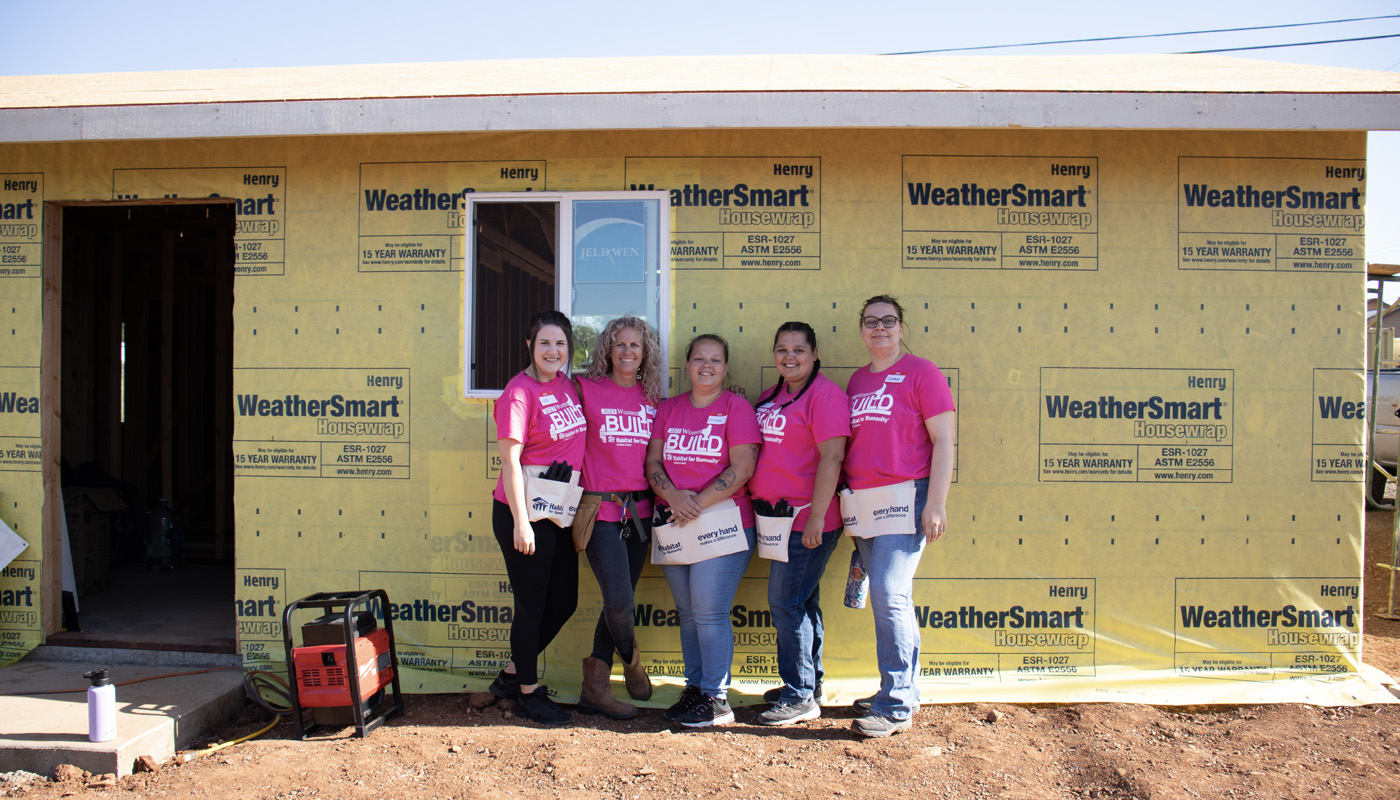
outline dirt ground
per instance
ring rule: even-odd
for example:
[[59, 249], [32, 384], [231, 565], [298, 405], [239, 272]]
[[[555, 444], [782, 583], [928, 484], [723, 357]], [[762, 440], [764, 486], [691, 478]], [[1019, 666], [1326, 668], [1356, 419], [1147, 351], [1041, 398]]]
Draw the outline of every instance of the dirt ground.
[[[828, 707], [820, 720], [777, 731], [754, 724], [760, 708], [739, 708], [737, 724], [719, 729], [673, 732], [658, 710], [645, 710], [633, 721], [613, 722], [581, 716], [575, 726], [547, 729], [515, 718], [485, 695], [408, 696], [408, 712], [367, 737], [303, 743], [295, 738], [295, 724], [286, 721], [266, 736], [196, 760], [115, 781], [82, 777], [30, 783], [9, 793], [38, 800], [106, 792], [132, 798], [338, 798], [646, 798], [979, 798], [1400, 798], [1400, 705], [1332, 709], [1299, 705], [1233, 706], [1178, 708], [1117, 704], [924, 706], [910, 731], [884, 740], [858, 740], [849, 730], [852, 710]], [[1373, 565], [1390, 560], [1391, 515], [1372, 511], [1367, 517], [1365, 661], [1400, 677], [1400, 624], [1371, 615], [1386, 608], [1389, 574]], [[266, 725], [267, 714], [252, 706], [217, 737], [228, 741]]]

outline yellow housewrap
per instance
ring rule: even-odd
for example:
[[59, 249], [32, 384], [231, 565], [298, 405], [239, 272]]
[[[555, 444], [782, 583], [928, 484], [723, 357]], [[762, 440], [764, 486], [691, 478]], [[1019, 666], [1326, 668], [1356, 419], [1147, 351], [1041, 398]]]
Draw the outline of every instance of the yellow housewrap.
[[[0, 405], [0, 455], [5, 521], [39, 544], [38, 425], [19, 408], [38, 393], [39, 229], [10, 223], [29, 201], [210, 196], [237, 198], [235, 342], [236, 604], [240, 647], [247, 667], [282, 667], [281, 614], [287, 602], [318, 591], [386, 589], [408, 692], [481, 690], [508, 657], [512, 594], [490, 526], [490, 491], [499, 469], [490, 400], [463, 398], [462, 358], [465, 192], [663, 190], [671, 194], [671, 375], [692, 332], [717, 331], [731, 342], [731, 377], [753, 396], [773, 382], [772, 331], [788, 318], [809, 321], [818, 333], [824, 370], [840, 383], [868, 360], [856, 327], [862, 299], [889, 292], [905, 304], [908, 346], [943, 367], [957, 403], [957, 460], [946, 537], [926, 550], [914, 586], [924, 701], [1373, 702], [1386, 696], [1356, 675], [1361, 666], [1362, 401], [1365, 145], [1363, 133], [936, 131], [874, 129], [467, 134], [7, 146], [0, 168], [16, 180], [0, 199], [4, 251], [29, 259], [0, 281], [7, 331], [0, 363]], [[841, 606], [849, 545], [838, 546], [824, 580], [826, 686], [847, 701], [877, 685], [871, 612]], [[734, 602], [734, 699], [743, 700], [779, 683], [763, 560], [755, 558]], [[664, 683], [679, 684], [682, 672], [675, 607], [658, 569], [648, 566], [637, 590], [636, 624], [644, 665]], [[601, 601], [583, 559], [579, 609], [543, 659], [543, 678], [566, 702], [575, 699]], [[10, 660], [37, 642], [37, 619], [17, 607], [33, 582], [23, 570], [0, 577], [0, 651]]]
[[40, 369], [42, 230], [43, 175], [11, 170], [7, 159], [0, 155], [0, 303], [10, 314], [0, 338], [0, 519], [29, 544], [15, 559], [0, 569], [0, 665], [13, 662], [42, 643], [40, 589], [43, 488], [40, 470]]

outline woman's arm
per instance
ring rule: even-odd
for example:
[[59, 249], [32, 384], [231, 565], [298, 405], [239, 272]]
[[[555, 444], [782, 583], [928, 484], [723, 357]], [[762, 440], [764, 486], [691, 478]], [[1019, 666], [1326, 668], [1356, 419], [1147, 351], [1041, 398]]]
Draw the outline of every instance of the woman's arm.
[[756, 465], [759, 448], [759, 444], [747, 444], [728, 447], [730, 465], [695, 497], [700, 507], [705, 508], [732, 495], [747, 482], [753, 474]]
[[669, 506], [676, 521], [683, 523], [698, 517], [702, 509], [695, 499], [696, 492], [676, 488], [669, 478], [664, 467], [663, 452], [663, 442], [659, 439], [650, 439], [644, 468], [648, 483], [657, 496]]
[[525, 478], [521, 465], [520, 458], [523, 451], [523, 442], [514, 439], [502, 438], [498, 440], [498, 452], [501, 458], [502, 486], [512, 513], [514, 524], [514, 545], [516, 550], [526, 555], [532, 555], [535, 550], [534, 532], [529, 520], [524, 486]]
[[956, 438], [955, 411], [947, 411], [925, 420], [926, 427], [933, 444], [927, 499], [921, 522], [921, 529], [930, 544], [939, 539], [946, 530], [946, 502], [950, 487], [954, 461], [954, 449]]
[[845, 454], [848, 437], [840, 436], [818, 442], [818, 447], [820, 459], [812, 491], [812, 503], [808, 511], [808, 517], [802, 536], [802, 544], [810, 550], [821, 545], [825, 517], [830, 505], [834, 500], [834, 496]]

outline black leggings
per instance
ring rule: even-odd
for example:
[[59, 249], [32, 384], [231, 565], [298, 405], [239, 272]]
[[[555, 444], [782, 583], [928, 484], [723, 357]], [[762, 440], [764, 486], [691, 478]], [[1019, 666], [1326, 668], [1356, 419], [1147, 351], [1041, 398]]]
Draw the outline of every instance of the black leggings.
[[523, 555], [514, 547], [514, 520], [510, 507], [499, 500], [493, 500], [493, 532], [502, 551], [514, 599], [514, 616], [511, 628], [511, 650], [520, 683], [525, 685], [538, 684], [538, 657], [560, 631], [576, 609], [578, 593], [578, 565], [570, 531], [546, 520], [530, 523], [535, 533], [535, 554]]

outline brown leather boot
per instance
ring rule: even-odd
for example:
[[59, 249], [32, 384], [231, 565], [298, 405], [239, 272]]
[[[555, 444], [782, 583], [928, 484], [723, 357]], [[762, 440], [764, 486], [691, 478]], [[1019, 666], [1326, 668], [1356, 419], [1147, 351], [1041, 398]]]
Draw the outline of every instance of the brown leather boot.
[[636, 716], [638, 712], [634, 706], [615, 699], [612, 694], [610, 682], [610, 665], [599, 659], [590, 656], [583, 659], [583, 678], [581, 694], [577, 707], [580, 712], [588, 714], [601, 714], [612, 719], [628, 719]]
[[632, 657], [629, 663], [623, 663], [623, 671], [626, 687], [629, 694], [633, 699], [644, 701], [649, 699], [652, 695], [652, 686], [648, 675], [645, 670], [640, 664], [640, 651], [635, 639], [632, 644]]

